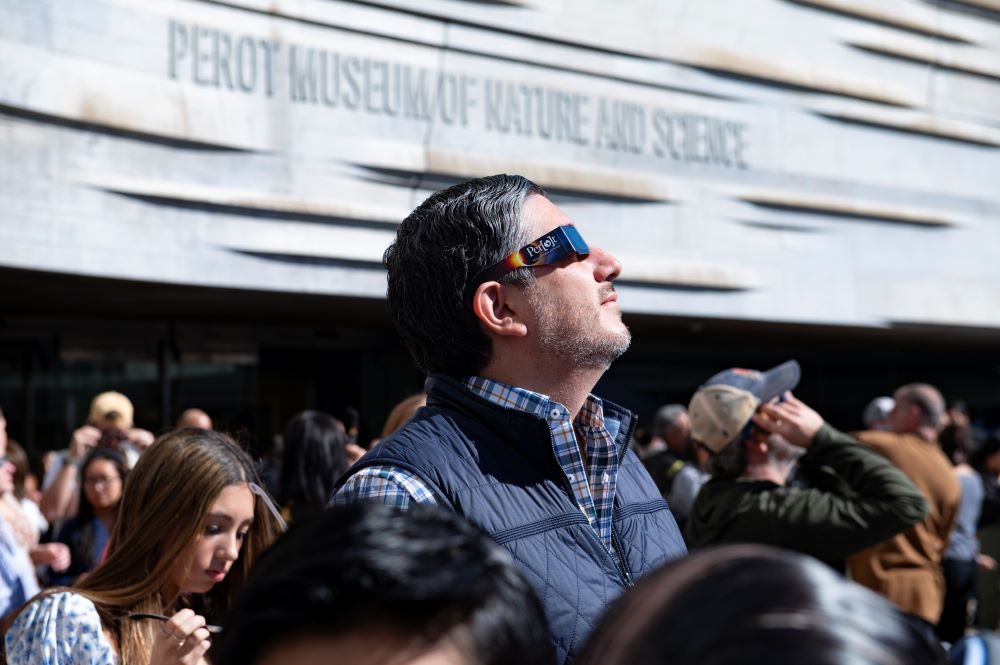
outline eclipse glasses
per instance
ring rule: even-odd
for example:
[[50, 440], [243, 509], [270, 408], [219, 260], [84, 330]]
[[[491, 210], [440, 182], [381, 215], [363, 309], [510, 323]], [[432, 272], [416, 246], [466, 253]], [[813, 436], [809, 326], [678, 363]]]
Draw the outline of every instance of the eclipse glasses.
[[559, 227], [528, 244], [501, 261], [481, 272], [473, 282], [473, 288], [487, 281], [494, 281], [519, 268], [552, 265], [573, 254], [582, 259], [589, 255], [589, 247], [574, 225], [565, 225]]

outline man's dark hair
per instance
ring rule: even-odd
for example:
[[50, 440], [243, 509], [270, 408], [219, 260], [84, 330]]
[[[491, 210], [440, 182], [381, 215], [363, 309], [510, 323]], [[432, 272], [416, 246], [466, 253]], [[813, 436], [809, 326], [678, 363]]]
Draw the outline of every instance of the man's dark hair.
[[746, 663], [840, 665], [851, 663], [878, 663], [884, 665], [943, 665], [947, 662], [941, 646], [882, 597], [841, 576], [816, 559], [792, 552], [758, 545], [733, 545], [703, 550], [676, 561], [646, 576], [624, 594], [601, 620], [577, 662], [581, 665], [702, 665], [742, 665]]
[[255, 565], [219, 639], [213, 662], [219, 665], [254, 665], [265, 651], [282, 648], [300, 638], [331, 637], [368, 633], [395, 636], [412, 659], [445, 643], [457, 648], [470, 665], [508, 664], [549, 665], [555, 662], [554, 649], [541, 604], [506, 553], [477, 529], [452, 512], [437, 507], [417, 505], [405, 510], [376, 503], [333, 508], [307, 521], [295, 524]]
[[[531, 241], [521, 224], [521, 209], [528, 195], [545, 195], [541, 188], [521, 176], [496, 175], [468, 181], [435, 193], [414, 210], [400, 225], [395, 240], [385, 252], [383, 262], [388, 272], [387, 301], [398, 333], [420, 369], [426, 372], [439, 372], [455, 377], [477, 374], [490, 360], [491, 344], [471, 309], [470, 298], [477, 285], [472, 282], [483, 271]], [[532, 272], [526, 268], [513, 271], [500, 281], [525, 285], [531, 284]]]

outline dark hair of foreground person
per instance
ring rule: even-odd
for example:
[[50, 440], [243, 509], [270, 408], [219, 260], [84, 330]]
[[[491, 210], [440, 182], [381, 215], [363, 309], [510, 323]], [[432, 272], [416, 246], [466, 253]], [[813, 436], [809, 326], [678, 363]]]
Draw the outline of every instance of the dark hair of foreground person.
[[737, 545], [704, 550], [651, 573], [623, 596], [601, 620], [577, 665], [745, 665], [752, 662], [773, 665], [943, 665], [946, 661], [942, 648], [909, 623], [887, 600], [850, 581], [809, 556], [759, 545]]
[[[504, 550], [456, 514], [431, 506], [414, 506], [407, 510], [372, 503], [333, 508], [294, 526], [260, 559], [235, 605], [217, 645], [216, 665], [265, 665], [341, 662], [361, 665], [445, 662], [469, 665], [552, 665], [554, 650], [541, 605]], [[444, 660], [434, 659], [438, 653], [449, 656]]]

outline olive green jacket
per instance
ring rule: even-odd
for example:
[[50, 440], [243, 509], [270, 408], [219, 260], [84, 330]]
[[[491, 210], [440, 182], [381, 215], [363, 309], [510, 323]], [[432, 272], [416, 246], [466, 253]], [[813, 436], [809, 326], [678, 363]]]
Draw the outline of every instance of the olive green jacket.
[[808, 554], [839, 568], [848, 555], [883, 541], [923, 520], [928, 513], [928, 504], [914, 484], [885, 457], [858, 443], [855, 439], [824, 424], [799, 462], [800, 471], [811, 487], [807, 489], [781, 486], [771, 481], [747, 480], [711, 480], [703, 486], [693, 506], [687, 529], [688, 544], [693, 549], [717, 544], [750, 542], [772, 545]]

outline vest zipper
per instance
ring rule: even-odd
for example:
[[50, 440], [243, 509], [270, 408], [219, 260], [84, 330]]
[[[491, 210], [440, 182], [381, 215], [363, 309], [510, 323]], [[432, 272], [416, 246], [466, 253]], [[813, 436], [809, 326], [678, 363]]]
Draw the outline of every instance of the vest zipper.
[[[612, 516], [612, 547], [615, 552], [620, 572], [627, 588], [635, 585], [634, 584], [623, 555], [615, 527], [613, 515]], [[618, 460], [619, 468], [628, 450], [628, 446], [637, 426], [638, 418], [637, 414], [632, 414], [629, 427], [626, 434], [622, 448], [622, 452], [619, 453]]]
[[613, 521], [612, 522], [612, 531], [611, 535], [612, 543], [612, 547], [616, 555], [616, 561], [621, 575], [626, 587], [631, 587], [635, 585], [632, 579], [620, 548]]
[[[633, 582], [619, 547], [612, 514], [612, 523], [611, 536], [613, 556], [609, 553], [619, 573], [621, 580], [626, 588], [634, 586]], [[579, 508], [572, 486], [565, 474], [560, 468], [560, 477], [563, 481], [564, 488], [575, 505]], [[603, 542], [594, 530], [593, 525], [588, 521], [588, 530], [599, 542], [602, 549], [607, 552]], [[551, 431], [546, 425], [550, 440], [550, 447], [554, 447], [554, 438]], [[626, 441], [630, 439], [634, 427], [630, 427], [629, 434]], [[620, 465], [621, 457], [618, 461]]]

